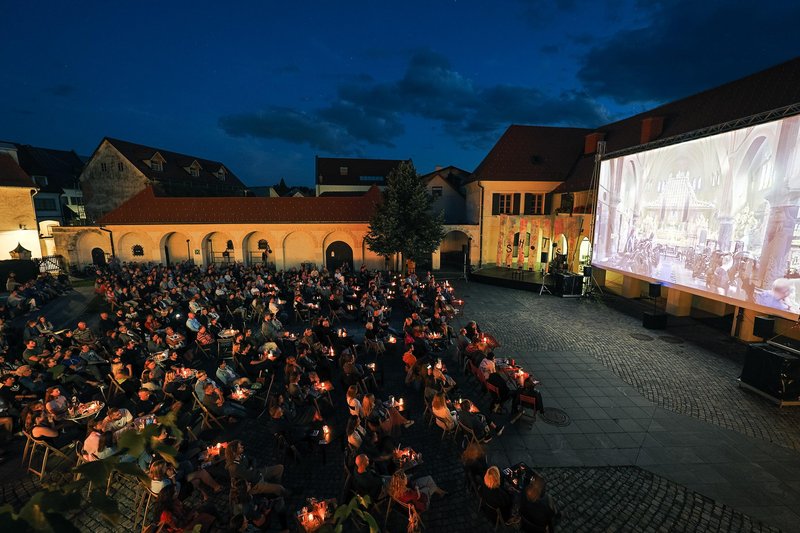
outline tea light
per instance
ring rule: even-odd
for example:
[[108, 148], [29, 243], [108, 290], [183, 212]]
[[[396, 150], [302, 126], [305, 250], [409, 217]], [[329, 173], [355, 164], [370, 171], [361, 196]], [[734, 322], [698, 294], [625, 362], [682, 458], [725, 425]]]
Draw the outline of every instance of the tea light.
[[395, 342], [396, 344], [396, 338], [394, 336], [390, 335], [388, 338], [388, 343], [394, 344]]
[[403, 397], [398, 400], [398, 405], [401, 409], [403, 407], [404, 403]]

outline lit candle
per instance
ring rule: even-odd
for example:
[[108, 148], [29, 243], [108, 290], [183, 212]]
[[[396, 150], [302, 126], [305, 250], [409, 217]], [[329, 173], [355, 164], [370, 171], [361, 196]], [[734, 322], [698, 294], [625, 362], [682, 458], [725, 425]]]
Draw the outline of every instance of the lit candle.
[[400, 398], [398, 402], [398, 404], [401, 408], [404, 405], [403, 398]]

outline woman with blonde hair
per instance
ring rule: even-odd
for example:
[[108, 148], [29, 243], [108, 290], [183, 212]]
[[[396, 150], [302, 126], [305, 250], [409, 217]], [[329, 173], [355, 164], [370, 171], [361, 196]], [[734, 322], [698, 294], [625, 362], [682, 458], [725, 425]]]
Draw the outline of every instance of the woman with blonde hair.
[[491, 466], [486, 471], [483, 478], [483, 483], [479, 488], [479, 494], [482, 499], [483, 503], [487, 505], [484, 509], [490, 520], [495, 520], [497, 511], [501, 514], [503, 521], [507, 524], [513, 523], [512, 514], [514, 500], [510, 493], [505, 490], [501, 484], [502, 480], [500, 471], [497, 466]]
[[436, 418], [436, 424], [441, 428], [448, 431], [455, 428], [458, 420], [456, 411], [452, 411], [448, 408], [445, 394], [442, 392], [438, 392], [433, 397], [431, 405], [433, 414]]
[[426, 476], [417, 479], [410, 484], [406, 474], [401, 470], [397, 470], [393, 475], [389, 483], [389, 493], [391, 497], [400, 502], [407, 504], [412, 504], [417, 512], [424, 512], [428, 507], [432, 495], [443, 496], [447, 493], [437, 485], [431, 476]]
[[358, 398], [358, 385], [351, 385], [346, 392], [346, 399], [349, 411], [351, 417], [362, 417], [363, 413], [362, 405]]
[[370, 393], [364, 396], [361, 403], [363, 417], [378, 424], [385, 435], [391, 434], [394, 428], [402, 426], [407, 428], [414, 424], [414, 421], [406, 419], [395, 407], [390, 407], [386, 408], [381, 404], [377, 403], [374, 395]]

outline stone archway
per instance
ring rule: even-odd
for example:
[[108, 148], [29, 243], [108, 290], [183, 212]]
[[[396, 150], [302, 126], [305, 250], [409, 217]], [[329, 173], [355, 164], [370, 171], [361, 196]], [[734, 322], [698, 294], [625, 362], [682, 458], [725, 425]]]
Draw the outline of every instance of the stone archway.
[[470, 238], [468, 234], [460, 230], [452, 230], [446, 233], [440, 245], [440, 261], [439, 270], [454, 272], [460, 272], [464, 270], [465, 260], [469, 261], [470, 249]]
[[149, 235], [139, 232], [128, 232], [121, 236], [117, 242], [116, 251], [117, 256], [121, 261], [132, 262], [143, 262], [152, 260], [154, 256], [157, 258], [159, 254], [155, 253], [152, 241]]
[[271, 236], [261, 231], [255, 231], [250, 233], [244, 238], [242, 248], [244, 254], [243, 261], [247, 264], [252, 265], [264, 263], [265, 264], [274, 261], [272, 248], [273, 244]]
[[185, 234], [180, 232], [171, 232], [164, 236], [161, 241], [160, 251], [163, 253], [163, 263], [167, 265], [182, 263], [194, 258], [189, 237]]
[[100, 247], [96, 247], [91, 250], [92, 264], [99, 266], [104, 266], [106, 263], [106, 255], [104, 250]]
[[327, 246], [325, 254], [325, 266], [329, 272], [333, 272], [338, 268], [344, 267], [345, 265], [349, 272], [353, 272], [353, 250], [350, 245], [342, 241], [335, 241]]
[[314, 239], [311, 234], [301, 231], [296, 231], [287, 235], [283, 241], [284, 265], [284, 269], [299, 268], [304, 264], [312, 264], [317, 265], [320, 260], [318, 248], [316, 247]]
[[201, 241], [201, 247], [203, 256], [204, 264], [208, 265], [217, 264], [226, 264], [235, 262], [237, 259], [235, 256], [234, 242], [231, 236], [225, 232], [220, 231], [216, 231], [206, 235]]
[[81, 232], [77, 238], [75, 250], [76, 252], [78, 265], [83, 266], [99, 263], [95, 262], [100, 260], [100, 255], [102, 252], [103, 258], [101, 264], [105, 264], [107, 257], [110, 257], [111, 253], [110, 243], [108, 237], [104, 234], [97, 230], [87, 230]]

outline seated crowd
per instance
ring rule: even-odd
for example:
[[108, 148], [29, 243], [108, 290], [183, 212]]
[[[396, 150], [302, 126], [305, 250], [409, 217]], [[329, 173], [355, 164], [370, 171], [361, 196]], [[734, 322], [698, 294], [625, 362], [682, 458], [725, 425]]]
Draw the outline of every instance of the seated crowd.
[[[402, 404], [382, 390], [384, 369], [404, 371], [406, 387], [419, 391], [431, 420], [444, 432], [464, 433], [464, 468], [482, 502], [505, 522], [519, 521], [546, 529], [553, 527], [555, 505], [544, 493], [544, 482], [539, 475], [514, 495], [505, 489], [500, 468], [486, 465], [482, 447], [505, 431], [494, 418], [509, 401], [514, 423], [526, 407], [545, 412], [535, 378], [526, 374], [516, 387], [494, 361], [497, 343], [473, 322], [457, 331], [451, 323], [460, 310], [449, 286], [430, 275], [395, 277], [361, 268], [358, 272], [307, 269], [275, 272], [260, 266], [229, 265], [223, 266], [113, 264], [96, 275], [95, 290], [106, 306], [99, 316], [77, 322], [74, 329], [59, 331], [36, 309], [69, 288], [63, 279], [48, 277], [19, 286], [11, 277], [7, 286], [16, 299], [0, 311], [0, 426], [9, 436], [17, 433], [59, 449], [75, 448], [81, 462], [114, 458], [139, 465], [149, 480], [147, 488], [156, 499], [154, 527], [166, 531], [225, 529], [267, 528], [274, 519], [282, 530], [289, 529], [286, 499], [292, 492], [283, 485], [284, 465], [261, 463], [247, 453], [241, 440], [232, 438], [241, 419], [257, 419], [268, 426], [278, 445], [297, 459], [333, 434], [342, 436], [348, 489], [377, 501], [391, 499], [422, 514], [435, 498], [446, 494], [430, 476], [413, 477], [399, 447], [399, 437], [415, 423]], [[462, 396], [457, 379], [446, 367], [462, 360], [494, 387], [490, 412], [481, 413], [475, 401]], [[134, 456], [121, 444], [128, 430], [154, 435], [142, 452]], [[206, 429], [218, 431], [217, 441], [225, 445], [215, 462], [208, 457], [214, 445], [201, 439]], [[230, 490], [227, 513], [213, 508], [213, 493]], [[156, 450], [170, 444], [179, 454], [166, 462]], [[8, 325], [16, 314], [29, 318], [20, 333]], [[353, 323], [365, 333], [358, 341], [341, 324]], [[396, 330], [390, 318], [393, 308], [407, 315]], [[186, 497], [196, 492], [203, 500], [194, 505]], [[97, 413], [84, 410], [99, 405]]]

